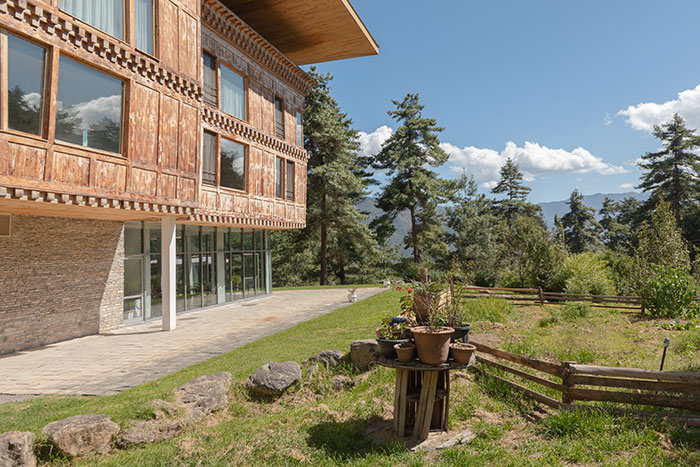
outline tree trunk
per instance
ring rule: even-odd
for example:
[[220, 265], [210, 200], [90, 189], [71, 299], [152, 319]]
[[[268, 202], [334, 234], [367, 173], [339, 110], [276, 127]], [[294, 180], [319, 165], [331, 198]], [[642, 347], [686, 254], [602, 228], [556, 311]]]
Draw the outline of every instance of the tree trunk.
[[[326, 220], [322, 218], [320, 229], [321, 244], [320, 247], [320, 285], [328, 285], [327, 255], [327, 227]], [[320, 205], [321, 212], [325, 214], [326, 206], [326, 195], [324, 191], [321, 196]]]
[[413, 257], [415, 265], [420, 263], [420, 259], [418, 247], [418, 241], [416, 228], [415, 207], [411, 206], [409, 209], [411, 218], [411, 232], [413, 252]]

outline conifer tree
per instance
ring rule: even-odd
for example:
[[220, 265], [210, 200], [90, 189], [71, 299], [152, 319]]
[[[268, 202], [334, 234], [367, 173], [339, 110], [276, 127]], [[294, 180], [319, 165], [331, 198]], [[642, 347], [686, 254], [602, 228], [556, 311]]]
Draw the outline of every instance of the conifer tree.
[[601, 228], [600, 223], [596, 220], [593, 209], [583, 204], [583, 196], [576, 188], [571, 194], [568, 203], [570, 211], [562, 217], [562, 224], [565, 230], [566, 243], [569, 249], [573, 253], [579, 253], [596, 249], [601, 245], [600, 232]]
[[630, 199], [636, 201], [636, 198], [627, 198], [621, 202], [616, 202], [606, 196], [599, 212], [601, 217], [600, 224], [602, 228], [602, 235], [604, 243], [607, 247], [616, 252], [622, 252], [629, 250], [632, 233], [632, 224], [626, 211]]
[[374, 224], [382, 226], [385, 235], [393, 231], [390, 223], [400, 213], [407, 210], [410, 215], [411, 226], [409, 232], [404, 239], [404, 244], [412, 250], [412, 256], [415, 264], [428, 257], [447, 252], [441, 220], [437, 210], [439, 204], [447, 201], [454, 189], [454, 184], [439, 177], [431, 167], [440, 167], [448, 161], [448, 155], [440, 146], [438, 135], [444, 128], [438, 127], [435, 119], [423, 117], [422, 112], [425, 107], [419, 104], [419, 94], [409, 94], [401, 101], [391, 100], [396, 108], [387, 112], [400, 126], [382, 146], [380, 152], [373, 157], [372, 165], [375, 169], [383, 171], [390, 179], [377, 199], [376, 206], [386, 213]]
[[539, 206], [526, 202], [531, 189], [522, 183], [523, 175], [518, 166], [511, 158], [507, 158], [505, 165], [500, 169], [500, 178], [497, 184], [492, 190], [492, 194], [501, 194], [505, 195], [505, 199], [496, 202], [496, 213], [506, 218], [509, 223], [518, 216], [538, 216], [542, 210]]

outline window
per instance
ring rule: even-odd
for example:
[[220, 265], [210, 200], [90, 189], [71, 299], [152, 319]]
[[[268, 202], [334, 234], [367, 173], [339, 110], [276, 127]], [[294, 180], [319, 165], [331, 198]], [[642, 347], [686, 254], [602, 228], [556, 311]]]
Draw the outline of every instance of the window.
[[275, 97], [275, 133], [278, 138], [284, 138], [285, 135], [284, 130], [284, 109], [283, 102], [281, 98]]
[[150, 55], [153, 55], [154, 47], [154, 7], [153, 0], [135, 0], [134, 6], [135, 28], [135, 44], [136, 48]]
[[296, 130], [297, 144], [300, 148], [304, 146], [303, 131], [303, 115], [302, 113], [297, 111], [296, 116]]
[[295, 196], [295, 180], [294, 182], [295, 174], [295, 167], [294, 162], [290, 161], [286, 161], [286, 199], [294, 202]]
[[204, 78], [203, 87], [204, 101], [209, 104], [214, 106], [218, 106], [218, 89], [217, 78], [216, 61], [214, 57], [203, 51], [203, 68]]
[[202, 181], [203, 184], [216, 185], [216, 150], [217, 142], [216, 140], [217, 136], [213, 133], [205, 131], [203, 141]]
[[284, 192], [284, 159], [280, 158], [276, 158], [276, 197], [283, 198]]
[[231, 115], [245, 121], [246, 117], [245, 82], [244, 77], [237, 73], [227, 66], [223, 65], [220, 66], [221, 74], [221, 110]]
[[119, 39], [123, 39], [124, 22], [123, 19], [124, 13], [123, 0], [59, 0], [59, 7], [60, 9], [101, 30]]
[[7, 77], [7, 95], [2, 97], [5, 102], [3, 111], [7, 113], [7, 124], [10, 129], [41, 136], [42, 130], [42, 110], [44, 86], [43, 80], [46, 49], [12, 35], [7, 34], [7, 60], [2, 60], [2, 66], [8, 68], [2, 71]]
[[62, 55], [59, 61], [58, 84], [56, 111], [56, 139], [87, 147], [119, 153], [121, 152], [121, 141], [123, 86], [123, 81]]
[[246, 150], [245, 146], [230, 140], [223, 138], [221, 140], [221, 157], [220, 161], [221, 171], [220, 185], [222, 186], [239, 190], [245, 190], [245, 158]]

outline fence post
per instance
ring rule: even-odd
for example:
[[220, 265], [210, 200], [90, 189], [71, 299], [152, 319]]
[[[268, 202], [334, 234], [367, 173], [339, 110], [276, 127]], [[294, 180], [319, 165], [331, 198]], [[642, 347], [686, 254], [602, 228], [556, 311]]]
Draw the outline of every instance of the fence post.
[[570, 383], [570, 379], [571, 373], [570, 369], [571, 365], [577, 363], [572, 361], [565, 361], [563, 363], [562, 384], [563, 388], [562, 393], [562, 404], [569, 404], [574, 403], [570, 396], [569, 390], [575, 386]]
[[544, 306], [544, 300], [543, 291], [541, 287], [538, 287], [538, 290], [540, 302], [541, 306]]

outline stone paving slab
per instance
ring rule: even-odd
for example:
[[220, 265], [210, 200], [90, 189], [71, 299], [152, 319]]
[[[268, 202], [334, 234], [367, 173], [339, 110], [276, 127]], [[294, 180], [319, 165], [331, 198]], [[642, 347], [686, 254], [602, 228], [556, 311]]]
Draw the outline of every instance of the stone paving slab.
[[[348, 305], [346, 288], [284, 291], [249, 301], [238, 302], [178, 315], [176, 331], [162, 332], [160, 320], [120, 328], [109, 333], [73, 339], [32, 350], [0, 357], [0, 403], [36, 395], [58, 394], [63, 395], [109, 395], [153, 380], [311, 319]], [[380, 288], [359, 288], [356, 292], [360, 300], [385, 290]]]

